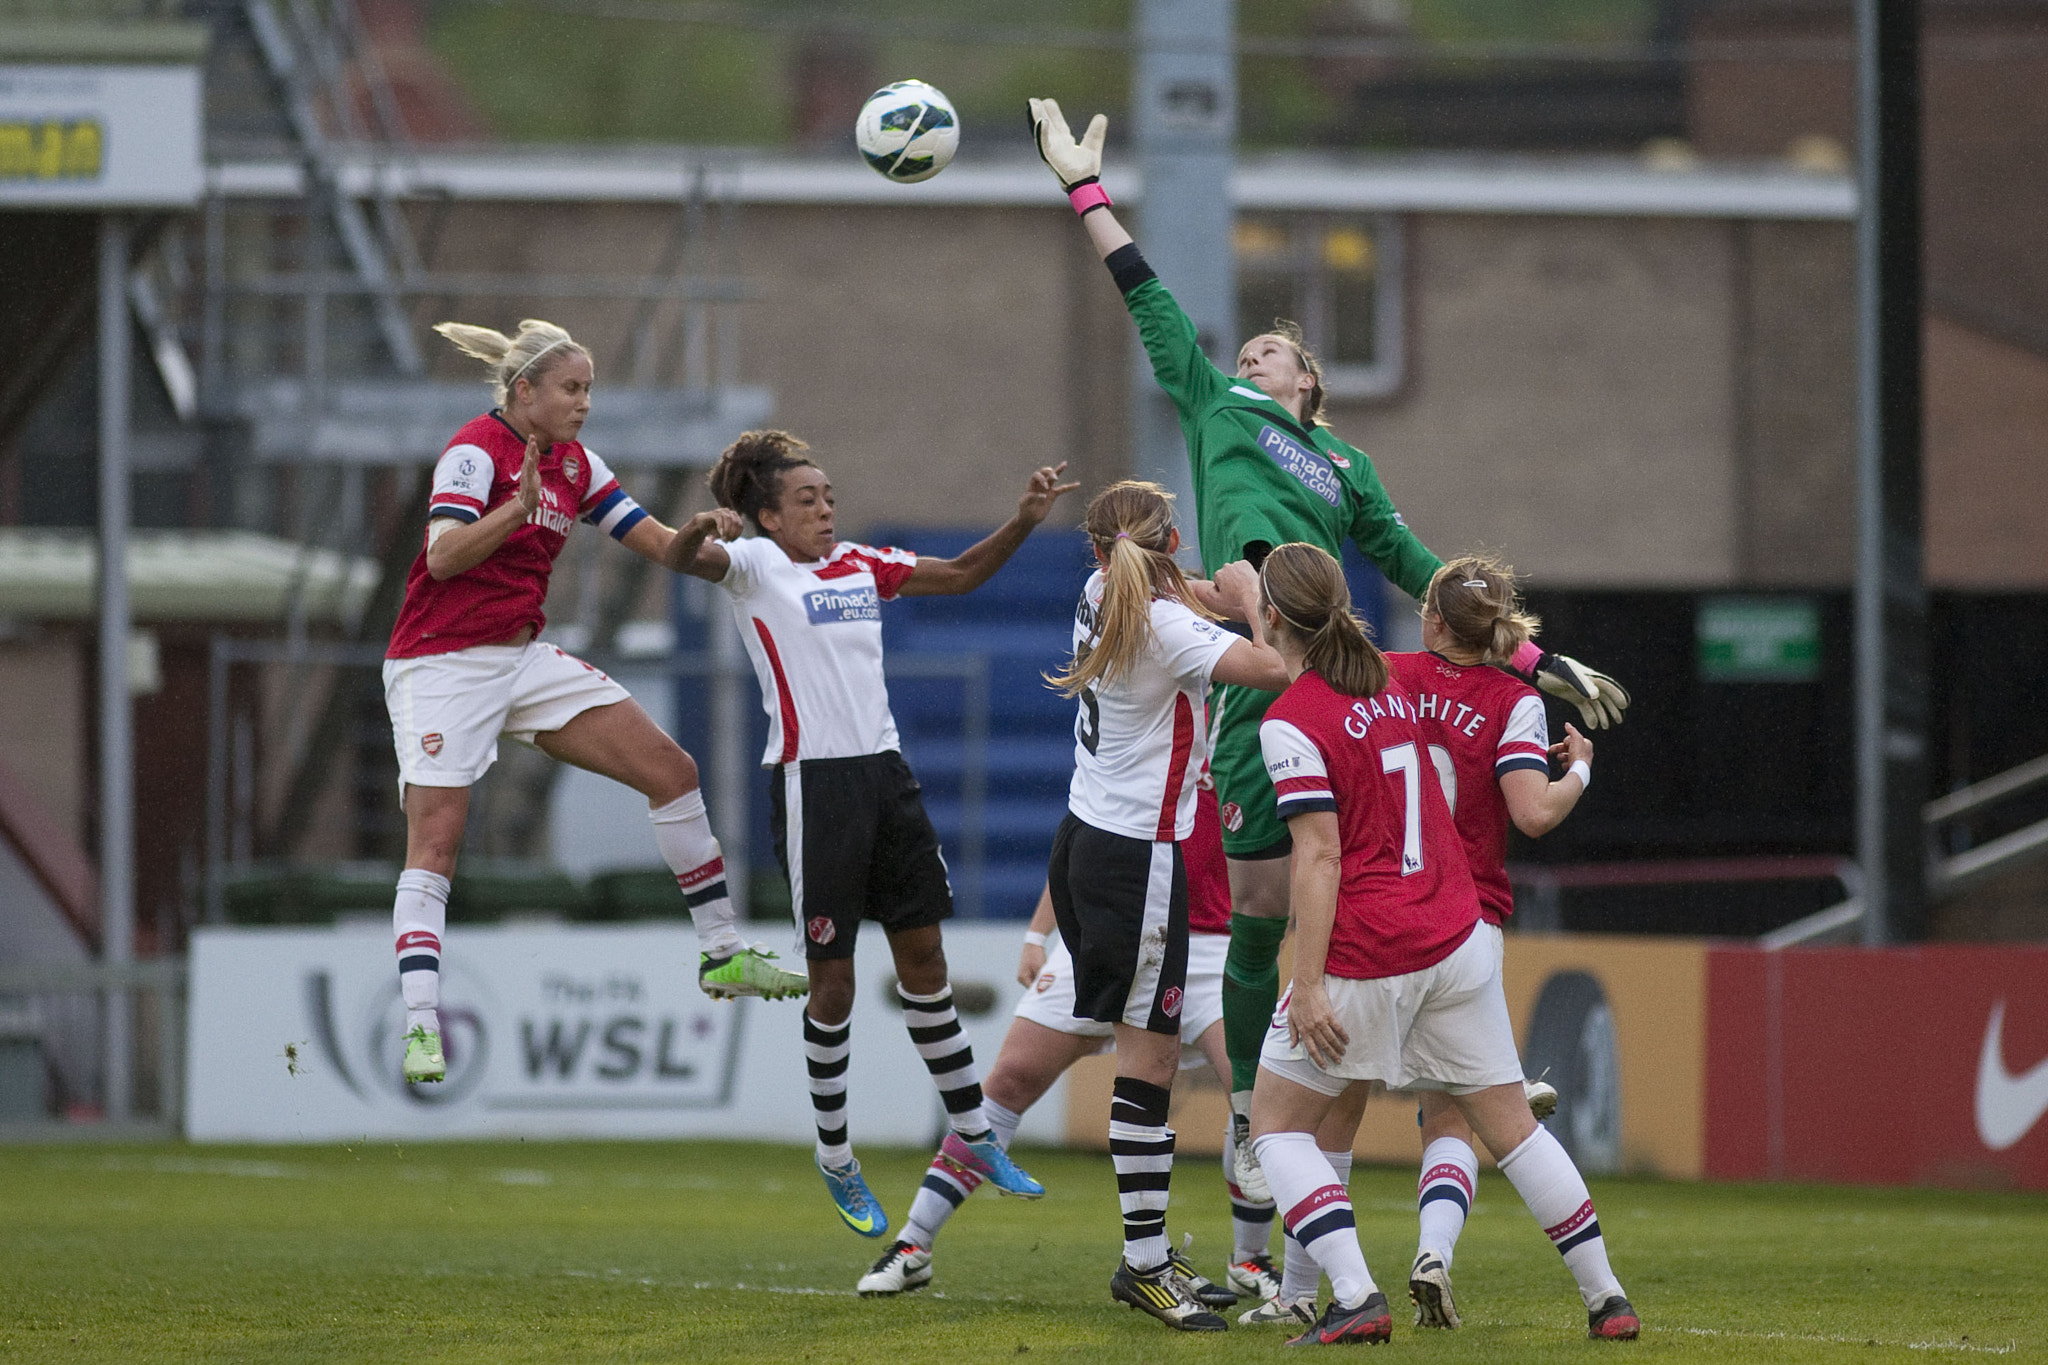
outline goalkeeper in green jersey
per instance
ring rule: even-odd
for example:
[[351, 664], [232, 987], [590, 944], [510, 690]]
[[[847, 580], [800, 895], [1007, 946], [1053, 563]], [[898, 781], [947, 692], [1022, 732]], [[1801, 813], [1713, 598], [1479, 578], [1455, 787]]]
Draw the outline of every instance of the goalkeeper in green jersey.
[[[1364, 453], [1336, 438], [1321, 419], [1324, 399], [1319, 366], [1292, 325], [1249, 339], [1238, 353], [1235, 375], [1219, 370], [1198, 345], [1196, 329], [1116, 220], [1099, 180], [1106, 119], [1097, 114], [1080, 140], [1074, 138], [1055, 100], [1029, 100], [1035, 140], [1109, 269], [1139, 330], [1158, 384], [1177, 408], [1191, 466], [1201, 553], [1206, 570], [1243, 557], [1257, 567], [1272, 547], [1300, 540], [1340, 557], [1347, 537], [1395, 584], [1420, 601], [1441, 561], [1407, 528]], [[1243, 1125], [1260, 1049], [1277, 997], [1277, 957], [1286, 929], [1291, 843], [1264, 768], [1257, 729], [1275, 693], [1222, 686], [1215, 705], [1211, 765], [1222, 808], [1233, 907], [1230, 947], [1223, 986], [1234, 1123]], [[1528, 644], [1512, 661], [1542, 689], [1577, 705], [1590, 729], [1618, 723], [1630, 698], [1617, 682], [1596, 670]], [[1240, 1169], [1249, 1196], [1266, 1197], [1254, 1170]]]

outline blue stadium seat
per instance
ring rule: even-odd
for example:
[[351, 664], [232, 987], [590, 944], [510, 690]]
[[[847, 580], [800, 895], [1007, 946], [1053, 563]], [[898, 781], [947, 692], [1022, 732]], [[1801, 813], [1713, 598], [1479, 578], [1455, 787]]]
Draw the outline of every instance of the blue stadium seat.
[[[964, 597], [904, 598], [883, 613], [885, 640], [889, 655], [989, 656], [990, 706], [984, 837], [983, 914], [1016, 919], [1030, 915], [1042, 885], [1052, 836], [1064, 814], [1072, 769], [1074, 704], [1046, 685], [1042, 675], [1063, 665], [1069, 654], [1074, 603], [1094, 564], [1088, 541], [1077, 531], [1036, 533], [986, 585]], [[891, 679], [891, 700], [907, 759], [925, 787], [927, 808], [948, 850], [958, 850], [962, 811], [965, 687], [961, 679], [902, 677]], [[879, 529], [867, 536], [868, 543], [899, 546], [925, 555], [953, 556], [984, 537], [986, 530]]]

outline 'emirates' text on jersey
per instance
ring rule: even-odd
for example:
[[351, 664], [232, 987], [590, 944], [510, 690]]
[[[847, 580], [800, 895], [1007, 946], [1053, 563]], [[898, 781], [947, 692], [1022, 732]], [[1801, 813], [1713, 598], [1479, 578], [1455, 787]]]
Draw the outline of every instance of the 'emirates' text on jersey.
[[1369, 699], [1341, 695], [1314, 672], [1307, 672], [1272, 704], [1260, 729], [1263, 753], [1283, 820], [1315, 810], [1336, 812], [1341, 844], [1341, 874], [1325, 973], [1352, 979], [1375, 979], [1421, 971], [1448, 956], [1470, 933], [1480, 913], [1463, 849], [1427, 751], [1413, 701], [1397, 681]]
[[[1130, 670], [1107, 684], [1095, 683], [1078, 698], [1074, 773], [1070, 787], [1069, 808], [1076, 817], [1097, 829], [1147, 841], [1180, 841], [1190, 836], [1195, 816], [1195, 790], [1207, 758], [1205, 700], [1214, 664], [1239, 638], [1215, 626], [1178, 600], [1155, 598], [1150, 605], [1153, 637]], [[1105, 575], [1099, 569], [1086, 583], [1075, 614], [1072, 644], [1077, 658], [1096, 647]]]
[[[541, 505], [484, 561], [443, 581], [428, 573], [424, 544], [409, 571], [404, 601], [386, 657], [401, 658], [447, 653], [479, 644], [505, 641], [529, 626], [537, 635], [545, 623], [544, 607], [552, 567], [577, 516], [621, 539], [645, 516], [596, 454], [574, 441], [556, 443], [540, 457]], [[450, 441], [434, 471], [429, 516], [471, 523], [516, 496], [526, 441], [495, 412], [471, 420]]]
[[1523, 768], [1549, 774], [1547, 721], [1540, 693], [1504, 670], [1486, 665], [1460, 665], [1433, 653], [1395, 653], [1387, 655], [1394, 677], [1410, 695], [1467, 856], [1484, 918], [1498, 926], [1513, 910], [1512, 890], [1504, 864], [1509, 817], [1499, 778]]
[[909, 551], [839, 541], [823, 559], [797, 564], [769, 537], [756, 537], [725, 543], [731, 566], [719, 584], [726, 592], [759, 681], [769, 724], [764, 766], [797, 760], [863, 756], [900, 748], [884, 682], [880, 602], [893, 599], [914, 570], [917, 556]]

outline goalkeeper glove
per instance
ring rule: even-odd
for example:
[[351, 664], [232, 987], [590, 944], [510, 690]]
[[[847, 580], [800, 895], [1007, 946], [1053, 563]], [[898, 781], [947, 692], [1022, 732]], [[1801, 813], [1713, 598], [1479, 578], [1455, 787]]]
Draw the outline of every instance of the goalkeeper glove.
[[[1076, 141], [1056, 100], [1031, 98], [1027, 101], [1035, 145], [1041, 157], [1052, 170], [1078, 211], [1109, 202], [1107, 194], [1099, 188], [1102, 154], [1107, 126], [1106, 116], [1098, 113], [1093, 117], [1081, 139]], [[1092, 193], [1076, 194], [1092, 186], [1097, 187]], [[1084, 206], [1082, 199], [1093, 201]]]
[[1624, 710], [1631, 702], [1630, 694], [1615, 679], [1570, 657], [1546, 652], [1536, 664], [1534, 682], [1541, 690], [1576, 705], [1588, 729], [1602, 729], [1622, 723]]

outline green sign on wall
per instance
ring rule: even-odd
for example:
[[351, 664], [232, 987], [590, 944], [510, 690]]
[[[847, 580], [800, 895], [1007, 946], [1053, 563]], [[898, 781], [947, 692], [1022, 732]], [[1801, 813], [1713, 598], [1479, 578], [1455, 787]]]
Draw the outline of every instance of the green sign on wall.
[[1701, 599], [1697, 612], [1696, 631], [1700, 677], [1707, 682], [1810, 682], [1818, 679], [1820, 670], [1820, 615], [1818, 602], [1809, 598], [1714, 597]]

